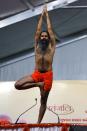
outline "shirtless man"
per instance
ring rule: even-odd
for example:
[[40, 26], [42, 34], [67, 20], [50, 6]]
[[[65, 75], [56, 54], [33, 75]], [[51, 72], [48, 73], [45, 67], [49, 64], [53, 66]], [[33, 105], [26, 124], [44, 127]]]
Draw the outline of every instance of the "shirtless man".
[[[53, 58], [55, 50], [55, 40], [54, 33], [53, 33], [51, 24], [47, 9], [46, 5], [43, 9], [43, 11], [38, 22], [37, 28], [35, 36], [35, 70], [32, 75], [25, 76], [25, 77], [19, 80], [15, 83], [15, 88], [18, 90], [22, 90], [29, 89], [33, 87], [39, 87], [40, 89], [41, 100], [41, 104], [39, 112], [38, 121], [37, 123], [41, 123], [42, 120], [45, 112], [46, 110], [47, 99], [52, 86], [53, 74], [52, 70], [52, 66]], [[47, 25], [47, 31], [41, 31], [43, 19], [43, 16], [45, 16]]]

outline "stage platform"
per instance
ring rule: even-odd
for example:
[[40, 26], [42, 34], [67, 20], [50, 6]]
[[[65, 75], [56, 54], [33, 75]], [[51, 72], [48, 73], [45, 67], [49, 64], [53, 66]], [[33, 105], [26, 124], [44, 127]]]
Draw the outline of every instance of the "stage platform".
[[49, 123], [35, 124], [21, 124], [23, 123], [19, 124], [5, 123], [6, 122], [1, 123], [0, 121], [0, 131], [87, 131], [87, 125], [84, 125], [80, 124], [82, 125], [76, 124], [69, 124], [59, 123], [61, 124], [53, 123]]

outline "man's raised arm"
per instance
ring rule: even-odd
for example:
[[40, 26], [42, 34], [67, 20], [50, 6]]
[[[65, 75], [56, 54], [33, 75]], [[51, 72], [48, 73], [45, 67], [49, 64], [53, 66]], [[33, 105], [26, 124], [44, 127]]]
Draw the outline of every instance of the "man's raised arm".
[[55, 36], [53, 32], [52, 27], [51, 21], [47, 10], [47, 6], [45, 6], [45, 10], [44, 8], [45, 12], [45, 13], [47, 20], [47, 29], [49, 33], [50, 37], [52, 41], [53, 46], [55, 43]]
[[44, 10], [43, 10], [38, 22], [38, 23], [35, 35], [35, 41], [38, 41], [42, 28], [42, 24], [43, 20]]

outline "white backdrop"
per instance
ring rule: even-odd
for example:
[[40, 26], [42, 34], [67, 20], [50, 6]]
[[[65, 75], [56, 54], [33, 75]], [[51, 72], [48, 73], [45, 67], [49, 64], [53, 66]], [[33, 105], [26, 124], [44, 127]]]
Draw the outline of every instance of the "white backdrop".
[[[87, 102], [86, 104], [87, 96], [87, 81], [75, 81], [71, 80], [71, 81], [66, 80], [64, 81], [55, 81], [53, 82], [53, 86], [48, 98], [48, 102], [47, 104], [48, 108], [52, 109], [52, 111], [58, 114], [60, 119], [60, 122], [75, 123], [87, 123], [87, 116], [86, 118], [87, 112]], [[37, 87], [31, 89], [25, 90], [16, 90], [14, 87], [14, 83], [16, 82], [0, 82], [0, 117], [3, 115], [9, 116], [14, 124], [18, 117], [18, 116], [30, 107], [36, 103], [35, 98], [37, 98], [37, 105], [33, 108], [24, 114], [20, 117], [19, 122], [36, 123], [37, 121], [39, 111], [40, 101], [40, 95], [39, 88]], [[43, 119], [42, 123], [54, 123], [58, 122], [57, 117], [57, 115], [56, 115], [47, 109], [47, 110]]]

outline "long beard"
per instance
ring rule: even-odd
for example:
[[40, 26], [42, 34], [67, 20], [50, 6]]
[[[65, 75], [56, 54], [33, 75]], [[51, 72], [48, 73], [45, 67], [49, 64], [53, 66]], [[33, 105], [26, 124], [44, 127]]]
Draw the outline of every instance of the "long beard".
[[48, 48], [49, 43], [49, 39], [40, 39], [39, 44], [39, 46], [43, 52], [47, 50], [46, 49]]

